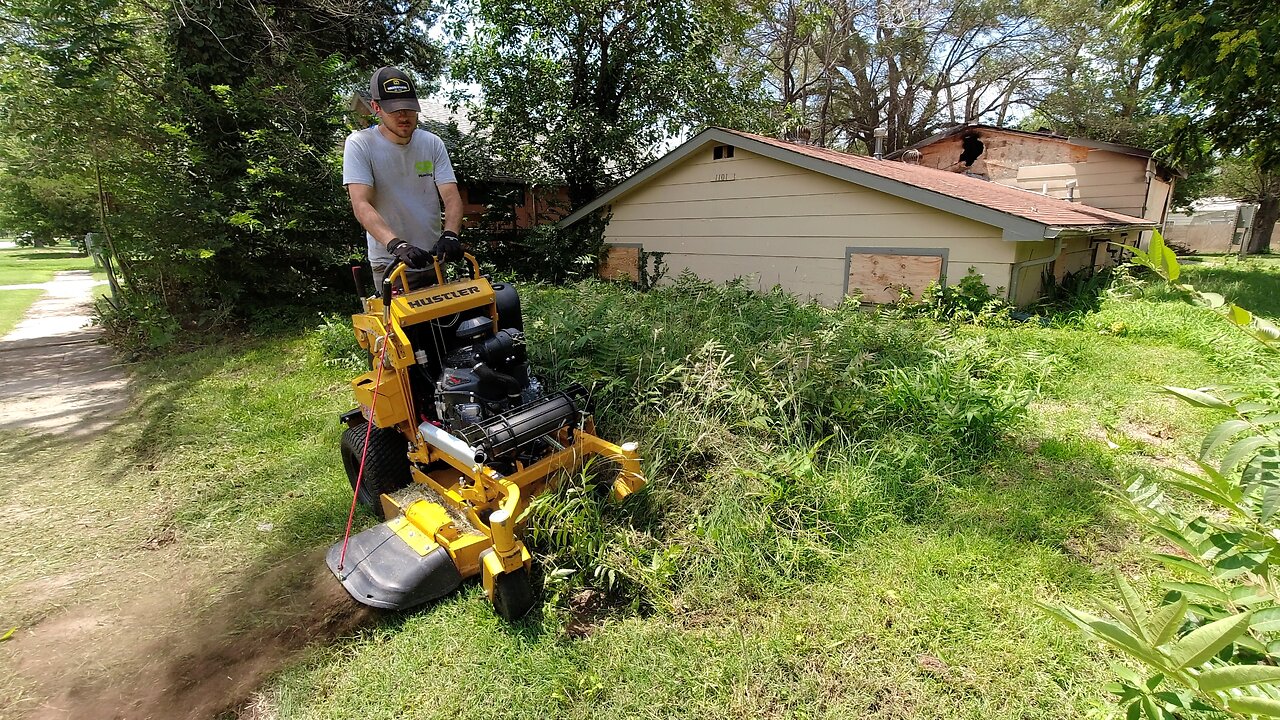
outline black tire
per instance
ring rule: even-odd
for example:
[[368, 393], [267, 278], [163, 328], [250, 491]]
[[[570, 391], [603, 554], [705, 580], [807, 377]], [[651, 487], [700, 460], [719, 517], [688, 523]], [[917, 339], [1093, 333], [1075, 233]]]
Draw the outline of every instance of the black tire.
[[513, 622], [525, 616], [534, 606], [534, 594], [528, 570], [523, 566], [514, 571], [503, 573], [494, 578], [494, 593], [493, 604], [498, 615], [508, 622]]
[[381, 494], [394, 492], [409, 485], [411, 478], [407, 453], [409, 444], [399, 432], [391, 428], [374, 428], [369, 432], [368, 423], [360, 423], [350, 427], [343, 433], [340, 445], [343, 464], [350, 483], [354, 491], [359, 477], [361, 459], [364, 455], [366, 436], [368, 432], [368, 448], [363, 477], [360, 481], [358, 500], [381, 519], [385, 519], [380, 500]]

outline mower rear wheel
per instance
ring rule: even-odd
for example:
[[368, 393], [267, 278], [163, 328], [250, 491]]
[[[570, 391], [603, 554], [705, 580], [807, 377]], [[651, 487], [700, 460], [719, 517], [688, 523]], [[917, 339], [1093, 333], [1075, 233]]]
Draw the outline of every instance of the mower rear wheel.
[[[385, 519], [380, 499], [381, 494], [394, 492], [409, 485], [411, 478], [407, 454], [408, 444], [404, 437], [395, 429], [373, 427], [370, 433], [368, 423], [359, 423], [348, 428], [343, 434], [340, 445], [343, 464], [353, 490], [357, 487], [362, 457], [365, 463], [364, 474], [357, 494], [359, 502], [369, 508], [381, 519]], [[368, 433], [368, 452], [365, 456], [366, 433]]]
[[493, 605], [500, 617], [510, 622], [518, 620], [528, 613], [534, 605], [534, 594], [527, 567], [521, 567], [513, 571], [502, 573], [494, 578], [494, 588]]

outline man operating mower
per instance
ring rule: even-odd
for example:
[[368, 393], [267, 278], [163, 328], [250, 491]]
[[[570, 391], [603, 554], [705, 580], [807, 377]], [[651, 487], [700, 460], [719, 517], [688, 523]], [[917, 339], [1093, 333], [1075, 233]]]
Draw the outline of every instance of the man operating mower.
[[[376, 287], [381, 287], [383, 276], [394, 258], [413, 269], [420, 270], [432, 267], [432, 253], [444, 263], [462, 259], [460, 237], [463, 205], [446, 147], [439, 137], [418, 127], [419, 104], [412, 80], [398, 68], [387, 66], [375, 71], [370, 80], [371, 105], [379, 123], [349, 135], [344, 147], [343, 182], [348, 191], [355, 216], [366, 231], [368, 254]], [[443, 230], [441, 226], [441, 204], [444, 208]]]

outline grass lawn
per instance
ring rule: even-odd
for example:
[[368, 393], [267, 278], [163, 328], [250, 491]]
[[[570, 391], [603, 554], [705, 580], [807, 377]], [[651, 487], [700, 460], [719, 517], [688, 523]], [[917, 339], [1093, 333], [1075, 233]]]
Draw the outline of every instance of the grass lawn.
[[[70, 247], [48, 248], [10, 248], [0, 249], [0, 285], [30, 284], [48, 282], [57, 271], [81, 269], [93, 270], [92, 259], [81, 255]], [[6, 334], [19, 322], [26, 311], [44, 292], [40, 290], [21, 289], [17, 290], [0, 290], [0, 336]], [[104, 271], [94, 270], [94, 277], [105, 279]]]
[[[592, 514], [567, 495], [533, 523], [541, 602], [527, 619], [510, 626], [497, 619], [476, 582], [421, 610], [376, 616], [352, 630], [325, 634], [250, 696], [251, 717], [287, 720], [486, 717], [505, 718], [1060, 718], [1085, 716], [1104, 704], [1113, 654], [1049, 620], [1032, 601], [1064, 601], [1081, 607], [1110, 590], [1108, 574], [1118, 568], [1153, 599], [1160, 573], [1114, 493], [1134, 472], [1191, 454], [1218, 414], [1179, 403], [1156, 389], [1162, 384], [1275, 386], [1278, 363], [1204, 309], [1161, 294], [1104, 301], [1098, 311], [1044, 326], [956, 327], [850, 310], [830, 311], [720, 289], [641, 294], [593, 284], [523, 290], [530, 352], [551, 377], [594, 384], [603, 436], [640, 441], [651, 485], [633, 505]], [[280, 614], [292, 584], [264, 591], [273, 568], [288, 564], [327, 578], [314, 551], [340, 539], [351, 493], [338, 459], [339, 413], [351, 407], [340, 320], [334, 330], [247, 340], [139, 365], [134, 409], [127, 421], [89, 442], [71, 443], [23, 432], [0, 435], [0, 468], [12, 481], [1, 487], [0, 563], [7, 567], [0, 616], [35, 629], [91, 590], [107, 615], [127, 615], [139, 586], [165, 590], [168, 629], [199, 637], [222, 605], [244, 622], [307, 624]], [[1242, 280], [1241, 292], [1280, 295], [1280, 275], [1257, 269]], [[1197, 287], [1224, 280], [1218, 268], [1200, 267]], [[30, 688], [8, 707], [23, 712], [39, 701]], [[616, 577], [616, 594], [603, 594], [603, 577]], [[264, 632], [243, 633], [244, 654]], [[357, 530], [375, 521], [362, 511]]]
[[15, 327], [30, 306], [43, 295], [43, 290], [0, 290], [0, 337], [4, 336]]
[[[67, 247], [33, 248], [10, 248], [0, 249], [0, 285], [42, 283], [52, 279], [55, 273], [62, 270], [93, 270], [93, 263], [92, 259], [79, 253], [75, 248]], [[105, 277], [104, 271], [95, 271], [95, 276]]]
[[1183, 281], [1191, 284], [1201, 291], [1222, 294], [1227, 300], [1258, 314], [1274, 320], [1280, 318], [1280, 293], [1276, 292], [1277, 283], [1280, 283], [1280, 258], [1266, 257], [1250, 257], [1242, 262], [1233, 256], [1206, 259], [1202, 262], [1183, 263]]

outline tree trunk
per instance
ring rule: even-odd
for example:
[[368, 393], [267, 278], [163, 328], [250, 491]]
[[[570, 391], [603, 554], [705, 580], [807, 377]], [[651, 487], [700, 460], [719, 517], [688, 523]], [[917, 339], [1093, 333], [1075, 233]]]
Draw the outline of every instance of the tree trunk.
[[1272, 233], [1276, 223], [1280, 218], [1280, 192], [1269, 192], [1261, 197], [1259, 207], [1253, 218], [1251, 238], [1249, 249], [1249, 254], [1269, 253]]

